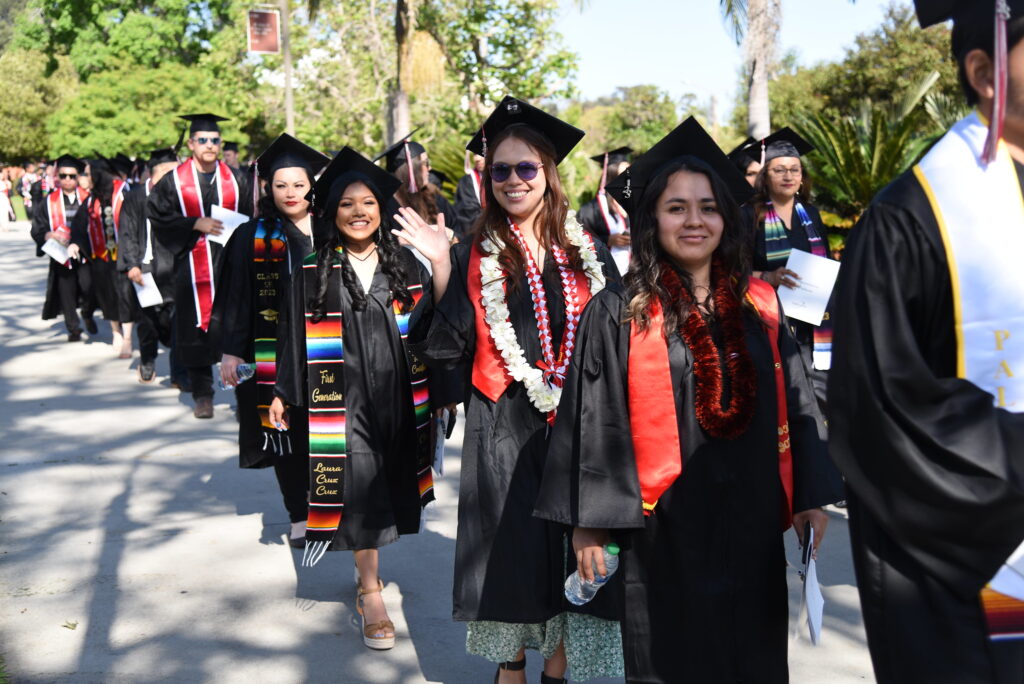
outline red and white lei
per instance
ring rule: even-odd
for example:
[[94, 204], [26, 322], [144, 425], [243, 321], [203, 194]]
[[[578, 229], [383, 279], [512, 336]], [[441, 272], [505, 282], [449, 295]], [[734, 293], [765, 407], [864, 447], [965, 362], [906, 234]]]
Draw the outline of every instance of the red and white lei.
[[[558, 245], [552, 245], [551, 253], [559, 268], [565, 300], [566, 321], [558, 357], [554, 352], [548, 309], [540, 271], [518, 228], [509, 222], [526, 262], [527, 274], [544, 359], [535, 368], [529, 364], [511, 323], [504, 284], [506, 276], [497, 259], [503, 246], [499, 241], [486, 238], [480, 246], [484, 254], [480, 262], [482, 306], [491, 337], [511, 378], [524, 384], [531, 403], [542, 413], [551, 414], [557, 408], [565, 375], [575, 345], [577, 328], [582, 310], [577, 293], [576, 274], [569, 265], [567, 255]], [[566, 219], [565, 230], [569, 243], [578, 248], [592, 297], [605, 287], [605, 277], [593, 244], [575, 218], [575, 213], [570, 211]]]

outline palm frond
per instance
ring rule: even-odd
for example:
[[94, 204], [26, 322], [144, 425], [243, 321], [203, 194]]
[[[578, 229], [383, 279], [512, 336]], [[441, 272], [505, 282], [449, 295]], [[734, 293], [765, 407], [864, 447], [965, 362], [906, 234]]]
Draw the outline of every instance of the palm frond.
[[725, 22], [730, 33], [737, 45], [741, 44], [743, 40], [747, 24], [747, 0], [720, 0], [720, 9], [722, 17]]

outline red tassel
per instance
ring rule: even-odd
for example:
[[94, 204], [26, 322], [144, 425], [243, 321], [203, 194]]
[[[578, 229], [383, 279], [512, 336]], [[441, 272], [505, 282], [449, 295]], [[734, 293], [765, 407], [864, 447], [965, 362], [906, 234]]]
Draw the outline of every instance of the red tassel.
[[983, 161], [986, 165], [992, 163], [997, 158], [999, 141], [1002, 137], [1005, 115], [1008, 80], [1007, 25], [1011, 14], [1010, 9], [1006, 0], [996, 0], [995, 25], [994, 68], [995, 75], [993, 108], [988, 136], [984, 147]]
[[415, 174], [410, 149], [407, 139], [404, 143], [404, 149], [406, 160], [409, 177], [409, 190], [410, 194], [414, 194], [418, 192], [418, 187], [415, 178]]
[[609, 156], [607, 152], [604, 155], [602, 172], [599, 189], [599, 193], [604, 192], [607, 180], [607, 172], [608, 168]]
[[252, 189], [253, 211], [253, 218], [260, 216], [259, 205], [260, 186], [259, 182], [258, 166], [256, 162], [251, 163], [252, 179]]

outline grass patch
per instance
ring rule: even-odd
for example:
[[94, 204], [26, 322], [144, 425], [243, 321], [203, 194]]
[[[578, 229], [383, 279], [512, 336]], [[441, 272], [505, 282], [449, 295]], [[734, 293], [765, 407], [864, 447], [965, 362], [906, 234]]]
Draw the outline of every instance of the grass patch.
[[6, 670], [4, 659], [2, 654], [0, 654], [0, 684], [10, 684], [10, 680]]

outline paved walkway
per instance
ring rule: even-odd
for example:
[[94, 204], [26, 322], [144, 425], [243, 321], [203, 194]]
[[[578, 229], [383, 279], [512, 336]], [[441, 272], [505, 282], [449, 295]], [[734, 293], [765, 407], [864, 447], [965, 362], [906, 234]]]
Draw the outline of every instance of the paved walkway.
[[[445, 477], [437, 485], [438, 502], [429, 508], [426, 529], [380, 551], [386, 599], [399, 636], [395, 649], [377, 654], [362, 646], [354, 599], [351, 554], [330, 554], [314, 569], [299, 569], [300, 555], [284, 544], [289, 525], [272, 472], [237, 469], [232, 394], [218, 392], [214, 420], [198, 421], [191, 416], [191, 400], [168, 387], [166, 355], [158, 360], [159, 385], [140, 386], [135, 371], [139, 359], [117, 360], [111, 351], [109, 326], [100, 323], [100, 335], [68, 345], [62, 322], [39, 320], [47, 263], [36, 258], [24, 223], [16, 232], [0, 234], [0, 559], [0, 646], [13, 682], [349, 683], [490, 682], [494, 666], [464, 653], [465, 627], [450, 620], [461, 425], [449, 446]], [[872, 681], [850, 561], [844, 513], [836, 511], [822, 555], [820, 575], [828, 602], [824, 644], [817, 649], [795, 642], [789, 650], [794, 683]], [[531, 655], [529, 681], [539, 680], [538, 656]], [[791, 572], [792, 600], [799, 583]]]

